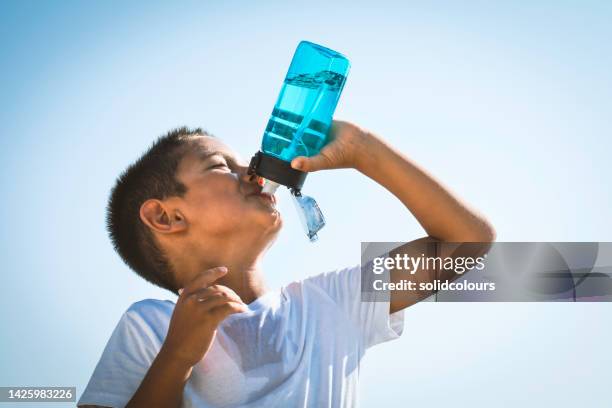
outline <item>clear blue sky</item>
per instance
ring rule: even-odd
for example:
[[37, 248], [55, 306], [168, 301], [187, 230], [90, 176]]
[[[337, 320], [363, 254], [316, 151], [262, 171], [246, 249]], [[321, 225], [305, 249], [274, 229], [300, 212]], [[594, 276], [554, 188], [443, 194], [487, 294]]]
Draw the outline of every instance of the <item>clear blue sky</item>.
[[[81, 394], [111, 332], [123, 312], [132, 302], [145, 298], [175, 299], [172, 295], [149, 285], [127, 269], [112, 249], [104, 228], [104, 207], [115, 176], [157, 136], [178, 125], [202, 126], [222, 138], [246, 158], [256, 150], [296, 44], [306, 38], [347, 54], [353, 65], [336, 115], [372, 129], [422, 165], [495, 223], [500, 241], [612, 241], [612, 171], [612, 3], [604, 1], [322, 2], [220, 2], [67, 2], [3, 1], [0, 6], [0, 177], [2, 185], [0, 247], [3, 262], [0, 304], [0, 385], [74, 385]], [[407, 309], [404, 337], [374, 349], [365, 358], [362, 373], [362, 406], [449, 406], [604, 406], [612, 378], [611, 304], [427, 304]], [[383, 189], [354, 171], [343, 170], [310, 175], [304, 192], [317, 198], [329, 222], [314, 245], [306, 241], [287, 193], [279, 194], [286, 227], [264, 263], [269, 285], [275, 287], [304, 276], [359, 262], [360, 241], [409, 241], [425, 234], [401, 204]]]

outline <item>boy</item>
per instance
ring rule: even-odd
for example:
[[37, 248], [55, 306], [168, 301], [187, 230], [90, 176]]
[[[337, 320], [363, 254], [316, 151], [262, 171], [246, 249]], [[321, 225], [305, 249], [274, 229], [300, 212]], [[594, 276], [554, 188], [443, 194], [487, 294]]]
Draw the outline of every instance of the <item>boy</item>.
[[[176, 303], [149, 299], [134, 303], [121, 317], [79, 402], [79, 406], [138, 407], [206, 407], [229, 406], [262, 407], [344, 407], [357, 405], [357, 385], [360, 360], [370, 346], [399, 337], [403, 328], [403, 310], [431, 293], [393, 291], [388, 302], [361, 302], [359, 265], [322, 274], [289, 284], [278, 291], [266, 290], [260, 261], [282, 227], [282, 219], [275, 207], [275, 197], [262, 194], [257, 178], [247, 173], [248, 166], [220, 141], [200, 130], [180, 128], [163, 137], [120, 176], [109, 201], [108, 226], [113, 244], [126, 263], [142, 277], [179, 295]], [[335, 121], [330, 132], [331, 142], [316, 156], [295, 158], [290, 165], [307, 172], [325, 169], [353, 168], [370, 177], [395, 195], [419, 221], [429, 236], [398, 249], [399, 253], [416, 253], [425, 242], [492, 242], [496, 235], [491, 225], [415, 164], [371, 132], [347, 122]], [[415, 273], [410, 279], [426, 281], [433, 279], [426, 273]], [[399, 271], [390, 270], [392, 282], [401, 279]]]

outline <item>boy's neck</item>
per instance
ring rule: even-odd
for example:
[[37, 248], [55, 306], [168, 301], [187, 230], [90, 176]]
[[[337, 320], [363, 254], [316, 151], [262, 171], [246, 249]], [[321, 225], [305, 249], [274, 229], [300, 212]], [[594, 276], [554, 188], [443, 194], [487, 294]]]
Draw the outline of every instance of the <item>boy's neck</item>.
[[216, 281], [215, 283], [226, 286], [233, 290], [242, 300], [245, 304], [249, 304], [264, 294], [267, 290], [263, 273], [257, 265], [246, 266], [234, 265], [224, 265], [228, 267], [228, 273], [224, 276]]
[[251, 247], [250, 251], [242, 249], [238, 250], [231, 248], [226, 248], [215, 251], [208, 251], [203, 257], [199, 251], [189, 251], [192, 256], [182, 256], [175, 267], [179, 274], [180, 286], [185, 286], [200, 272], [219, 266], [224, 266], [228, 268], [228, 273], [213, 283], [226, 286], [233, 290], [242, 300], [247, 305], [264, 294], [267, 290], [263, 273], [260, 266], [260, 261], [265, 251]]

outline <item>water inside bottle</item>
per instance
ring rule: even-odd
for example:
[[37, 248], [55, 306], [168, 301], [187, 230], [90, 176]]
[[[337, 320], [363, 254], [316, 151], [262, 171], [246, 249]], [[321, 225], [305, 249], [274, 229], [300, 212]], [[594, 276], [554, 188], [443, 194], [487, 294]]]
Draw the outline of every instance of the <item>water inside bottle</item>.
[[327, 133], [331, 124], [333, 112], [336, 106], [346, 77], [333, 71], [321, 71], [316, 73], [288, 76], [283, 85], [279, 97], [265, 131], [261, 150], [288, 162], [296, 156], [312, 156], [318, 153], [327, 142]]

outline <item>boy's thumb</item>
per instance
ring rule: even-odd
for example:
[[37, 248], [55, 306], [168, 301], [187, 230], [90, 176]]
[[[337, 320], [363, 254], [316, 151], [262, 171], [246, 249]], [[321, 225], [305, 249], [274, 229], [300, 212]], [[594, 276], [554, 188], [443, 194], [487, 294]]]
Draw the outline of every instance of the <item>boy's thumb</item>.
[[300, 156], [295, 158], [291, 161], [291, 165], [294, 169], [306, 172], [311, 172], [327, 168], [326, 165], [326, 159], [321, 154], [310, 157]]

